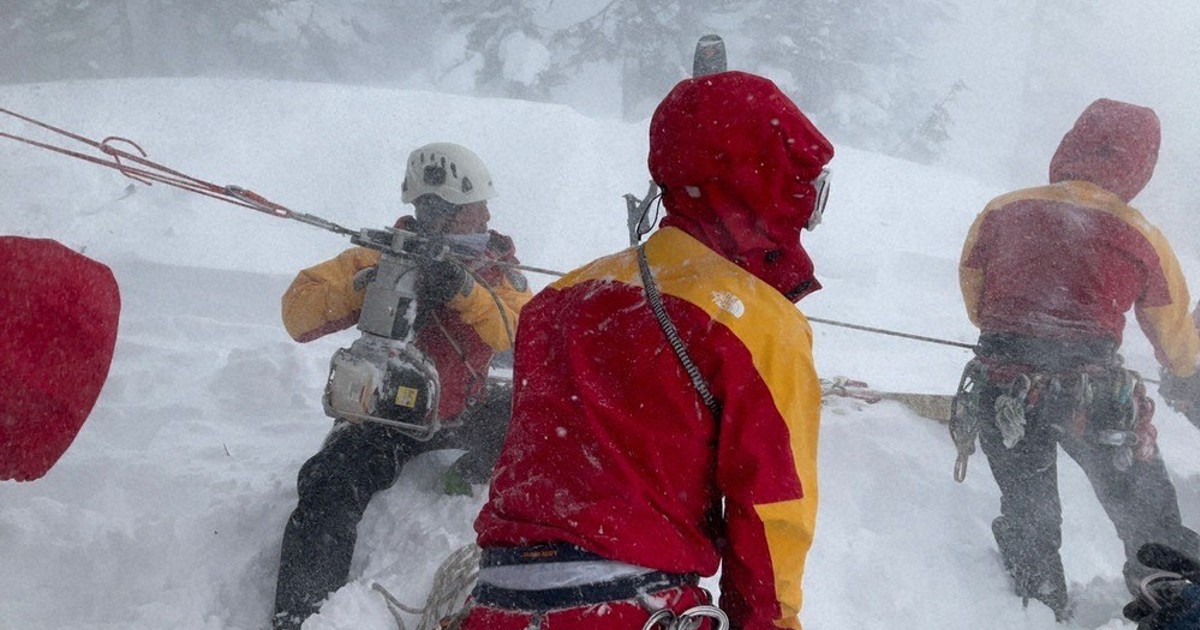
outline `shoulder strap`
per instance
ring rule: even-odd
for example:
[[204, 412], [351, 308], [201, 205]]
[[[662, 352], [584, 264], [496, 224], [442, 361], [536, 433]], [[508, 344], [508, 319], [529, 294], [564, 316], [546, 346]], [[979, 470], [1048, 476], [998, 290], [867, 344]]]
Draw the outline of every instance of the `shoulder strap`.
[[651, 273], [643, 244], [638, 246], [637, 251], [638, 262], [648, 302], [668, 341], [690, 378], [694, 386], [715, 419], [721, 419], [721, 406], [712, 393], [708, 385], [690, 356], [683, 341], [665, 309], [661, 295]]

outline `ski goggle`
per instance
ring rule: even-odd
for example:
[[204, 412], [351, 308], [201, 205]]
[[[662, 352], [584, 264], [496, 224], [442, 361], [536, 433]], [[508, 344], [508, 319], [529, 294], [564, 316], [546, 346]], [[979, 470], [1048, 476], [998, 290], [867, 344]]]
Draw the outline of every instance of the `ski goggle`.
[[815, 199], [812, 213], [805, 227], [810, 231], [814, 230], [822, 221], [829, 194], [829, 183], [831, 172], [828, 167], [823, 167], [817, 177], [813, 179], [809, 184], [813, 186], [815, 193]]

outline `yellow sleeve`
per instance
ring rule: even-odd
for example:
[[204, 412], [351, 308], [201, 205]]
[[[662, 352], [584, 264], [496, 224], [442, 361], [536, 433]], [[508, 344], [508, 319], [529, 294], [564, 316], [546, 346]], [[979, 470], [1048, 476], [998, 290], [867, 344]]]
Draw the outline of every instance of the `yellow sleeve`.
[[986, 208], [974, 221], [965, 240], [959, 263], [959, 274], [960, 288], [968, 317], [975, 326], [979, 328], [978, 305], [983, 283], [983, 269], [976, 267], [968, 266], [968, 261], [976, 245], [980, 229], [987, 212]]
[[282, 297], [282, 315], [284, 326], [291, 337], [297, 341], [306, 342], [348, 327], [356, 323], [363, 303], [364, 292], [353, 290], [353, 276], [362, 269], [376, 265], [380, 257], [380, 253], [361, 247], [355, 247], [344, 252], [332, 259], [301, 271]]
[[512, 340], [517, 328], [519, 312], [532, 297], [532, 293], [527, 288], [519, 289], [514, 286], [506, 274], [501, 283], [490, 290], [476, 281], [468, 295], [457, 294], [447, 305], [457, 312], [462, 321], [471, 326], [487, 344], [497, 352], [509, 350], [512, 346]]

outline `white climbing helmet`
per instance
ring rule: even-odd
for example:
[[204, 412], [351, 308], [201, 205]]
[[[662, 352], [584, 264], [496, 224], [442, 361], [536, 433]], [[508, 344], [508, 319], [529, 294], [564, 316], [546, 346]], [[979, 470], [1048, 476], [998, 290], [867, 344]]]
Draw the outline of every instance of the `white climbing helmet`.
[[463, 205], [492, 198], [497, 194], [490, 174], [482, 160], [474, 153], [465, 147], [452, 143], [431, 143], [415, 149], [409, 156], [402, 188], [402, 202], [409, 203], [426, 194], [433, 194], [451, 204]]

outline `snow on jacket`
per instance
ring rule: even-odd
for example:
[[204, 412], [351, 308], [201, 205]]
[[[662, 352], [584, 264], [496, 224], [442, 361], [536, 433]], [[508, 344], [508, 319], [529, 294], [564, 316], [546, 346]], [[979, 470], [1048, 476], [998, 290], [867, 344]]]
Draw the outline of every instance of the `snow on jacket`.
[[[603, 258], [571, 273], [537, 295], [525, 309], [517, 337], [513, 419], [492, 483], [491, 494], [475, 525], [482, 547], [505, 547], [554, 542], [568, 542], [611, 559], [663, 571], [712, 575], [721, 567], [721, 605], [738, 629], [800, 628], [801, 576], [813, 536], [817, 504], [816, 455], [820, 400], [808, 322], [790, 301], [813, 289], [812, 266], [799, 243], [799, 231], [812, 211], [810, 180], [832, 156], [832, 147], [769, 80], [734, 72], [681, 82], [660, 106], [651, 123], [650, 169], [665, 191], [666, 221], [644, 246], [668, 314], [722, 409], [715, 420], [673, 351], [646, 300], [634, 249]], [[746, 159], [762, 168], [743, 167]], [[709, 124], [724, 117], [730, 124]]]
[[1159, 363], [1179, 377], [1194, 374], [1200, 354], [1200, 338], [1188, 312], [1188, 289], [1176, 257], [1165, 237], [1128, 203], [1148, 183], [1159, 152], [1159, 121], [1151, 109], [1101, 98], [1087, 108], [1062, 141], [1050, 165], [1050, 185], [1021, 190], [993, 199], [976, 219], [969, 232], [960, 261], [960, 283], [969, 318], [985, 332], [1001, 332], [1065, 341], [1108, 338], [1120, 343], [1127, 313], [1132, 308], [1140, 325], [1152, 343]]
[[[465, 409], [470, 398], [481, 394], [493, 353], [510, 349], [509, 333], [505, 321], [515, 330], [519, 323], [518, 314], [532, 296], [521, 273], [480, 260], [471, 266], [499, 296], [504, 313], [486, 288], [476, 283], [468, 295], [457, 294], [447, 303], [433, 312], [431, 322], [418, 331], [415, 344], [435, 363], [442, 387], [438, 418], [445, 420], [455, 417]], [[353, 279], [357, 272], [377, 264], [382, 254], [370, 249], [355, 246], [330, 260], [301, 271], [283, 296], [282, 311], [285, 328], [295, 341], [306, 342], [356, 324], [363, 304], [364, 292], [354, 290]], [[492, 231], [484, 257], [490, 260], [517, 263], [511, 238]], [[407, 217], [398, 222], [399, 227], [413, 228]]]
[[75, 252], [53, 240], [0, 236], [0, 268], [7, 270], [0, 279], [0, 321], [4, 322], [0, 341], [0, 480], [27, 481], [43, 477], [66, 451], [90, 413], [107, 378], [116, 341], [120, 308], [119, 287], [109, 267]]
[[812, 183], [833, 156], [833, 147], [791, 100], [767, 79], [740, 72], [730, 72], [684, 81], [665, 98], [652, 122], [649, 167], [654, 180], [662, 186], [664, 204], [669, 210], [661, 225], [678, 227], [769, 284], [794, 301], [820, 288], [813, 274], [813, 265], [799, 238], [812, 213], [816, 191]]

